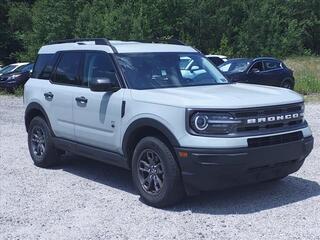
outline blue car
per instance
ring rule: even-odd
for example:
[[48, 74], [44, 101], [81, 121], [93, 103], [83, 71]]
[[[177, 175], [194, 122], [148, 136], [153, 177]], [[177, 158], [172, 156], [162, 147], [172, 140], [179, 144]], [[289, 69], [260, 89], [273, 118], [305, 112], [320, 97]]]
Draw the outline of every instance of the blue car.
[[230, 59], [218, 67], [231, 81], [238, 82], [256, 84], [275, 86], [291, 89], [294, 89], [295, 82], [292, 70], [287, 67], [283, 62], [277, 59], [268, 57], [261, 57], [253, 59], [244, 58]]

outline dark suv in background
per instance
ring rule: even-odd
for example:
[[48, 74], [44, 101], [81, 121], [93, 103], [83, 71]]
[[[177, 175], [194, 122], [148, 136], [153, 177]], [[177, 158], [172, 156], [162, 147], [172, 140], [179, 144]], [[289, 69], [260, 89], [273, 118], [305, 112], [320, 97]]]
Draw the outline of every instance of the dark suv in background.
[[239, 82], [257, 84], [275, 86], [291, 89], [293, 89], [295, 83], [293, 75], [293, 71], [286, 66], [283, 62], [277, 59], [268, 57], [262, 57], [258, 58], [252, 59], [243, 58], [231, 59], [219, 66], [219, 69], [231, 80], [235, 82]]
[[0, 89], [3, 89], [10, 92], [14, 92], [19, 86], [23, 86], [27, 81], [30, 77], [33, 67], [34, 64], [32, 63], [28, 63], [30, 64], [23, 65], [19, 67], [15, 70], [13, 72], [2, 74], [4, 75], [0, 76]]

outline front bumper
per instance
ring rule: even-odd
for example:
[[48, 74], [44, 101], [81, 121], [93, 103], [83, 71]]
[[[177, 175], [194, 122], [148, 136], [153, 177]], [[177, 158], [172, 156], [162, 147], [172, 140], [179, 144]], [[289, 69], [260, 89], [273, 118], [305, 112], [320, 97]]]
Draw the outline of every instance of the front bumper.
[[[309, 136], [296, 141], [266, 146], [241, 148], [223, 149], [176, 148], [178, 158], [181, 169], [183, 179], [187, 193], [191, 195], [201, 191], [205, 191], [217, 189], [221, 189], [233, 186], [254, 183], [284, 177], [300, 169], [305, 159], [309, 154], [313, 147], [313, 137]], [[181, 152], [187, 152], [187, 155], [181, 156]]]

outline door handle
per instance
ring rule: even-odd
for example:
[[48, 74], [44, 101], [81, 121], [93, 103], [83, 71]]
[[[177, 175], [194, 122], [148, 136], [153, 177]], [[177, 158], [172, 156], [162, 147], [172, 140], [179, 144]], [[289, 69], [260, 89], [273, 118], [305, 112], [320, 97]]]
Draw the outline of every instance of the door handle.
[[78, 102], [83, 104], [88, 102], [88, 99], [82, 96], [81, 97], [77, 97], [74, 99]]
[[52, 92], [47, 92], [45, 93], [44, 94], [44, 95], [46, 99], [51, 100], [54, 96]]

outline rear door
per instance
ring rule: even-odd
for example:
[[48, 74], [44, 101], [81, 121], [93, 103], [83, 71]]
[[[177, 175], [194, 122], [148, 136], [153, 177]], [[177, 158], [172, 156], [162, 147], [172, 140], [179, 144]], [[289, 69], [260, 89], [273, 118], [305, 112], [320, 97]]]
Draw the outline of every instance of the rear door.
[[116, 92], [94, 92], [90, 90], [90, 81], [94, 79], [106, 78], [106, 73], [111, 72], [115, 72], [115, 67], [110, 54], [102, 51], [83, 51], [83, 66], [81, 72], [81, 87], [78, 87], [74, 94], [72, 101], [75, 127], [75, 136], [77, 141], [84, 144], [115, 152], [119, 152], [120, 141], [121, 113], [123, 94], [123, 90], [121, 89]]
[[271, 60], [265, 60], [264, 63], [264, 69], [265, 67], [264, 74], [264, 78], [267, 85], [278, 86], [280, 86], [282, 81], [284, 77], [283, 72], [283, 70], [279, 61]]
[[51, 81], [44, 88], [44, 98], [47, 103], [47, 107], [49, 110], [48, 114], [50, 119], [51, 125], [56, 136], [62, 138], [70, 140], [74, 140], [74, 136], [73, 109], [73, 96], [76, 89], [80, 84], [79, 78], [79, 74], [81, 59], [81, 52], [77, 51], [65, 51], [57, 54], [57, 63], [54, 71], [51, 75]]

